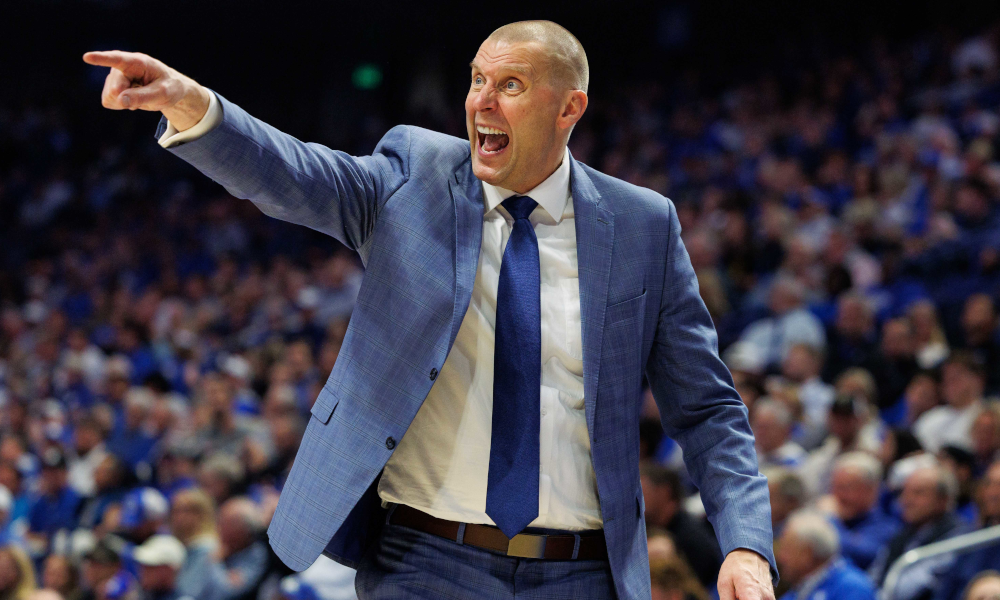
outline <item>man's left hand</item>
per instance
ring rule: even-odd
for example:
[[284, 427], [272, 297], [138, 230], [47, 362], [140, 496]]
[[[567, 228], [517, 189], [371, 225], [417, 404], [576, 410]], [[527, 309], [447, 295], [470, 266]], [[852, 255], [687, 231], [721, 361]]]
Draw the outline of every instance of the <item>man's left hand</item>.
[[744, 549], [735, 549], [727, 555], [721, 567], [718, 579], [718, 588], [720, 600], [775, 600], [769, 564], [762, 556], [750, 550]]

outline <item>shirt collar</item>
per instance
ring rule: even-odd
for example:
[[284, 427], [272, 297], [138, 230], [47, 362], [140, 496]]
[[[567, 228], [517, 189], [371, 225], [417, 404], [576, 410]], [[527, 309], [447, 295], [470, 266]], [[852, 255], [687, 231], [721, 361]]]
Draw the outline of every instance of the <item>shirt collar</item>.
[[[568, 148], [565, 148], [563, 160], [560, 165], [550, 176], [537, 186], [523, 195], [529, 196], [540, 205], [556, 223], [560, 222], [567, 204], [570, 198], [570, 162]], [[508, 198], [515, 195], [513, 191], [482, 182], [484, 190], [485, 211], [487, 214]]]

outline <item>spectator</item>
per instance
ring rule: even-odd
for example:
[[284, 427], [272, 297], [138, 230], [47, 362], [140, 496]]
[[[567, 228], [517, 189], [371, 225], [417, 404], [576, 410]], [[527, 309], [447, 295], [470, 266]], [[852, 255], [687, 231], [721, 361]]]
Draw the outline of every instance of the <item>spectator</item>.
[[815, 348], [824, 348], [826, 344], [825, 334], [818, 319], [804, 308], [805, 290], [801, 283], [790, 277], [783, 277], [774, 282], [770, 296], [771, 315], [753, 323], [745, 330], [740, 339], [753, 347], [759, 355], [765, 357], [766, 368], [776, 370], [785, 359], [791, 346], [796, 343], [803, 343]]
[[239, 460], [232, 456], [223, 453], [219, 453], [207, 458], [202, 464], [198, 478], [199, 486], [209, 494], [216, 505], [221, 505], [239, 492], [245, 477], [245, 471]]
[[691, 571], [689, 566], [677, 557], [670, 559], [651, 560], [650, 564], [652, 600], [708, 600], [709, 596]]
[[881, 373], [879, 389], [880, 396], [879, 405], [882, 410], [892, 409], [903, 396], [908, 385], [920, 371], [915, 354], [915, 337], [911, 321], [903, 316], [885, 322], [882, 329], [880, 352], [886, 369]]
[[942, 367], [942, 394], [947, 404], [929, 410], [914, 423], [913, 432], [926, 450], [936, 454], [944, 444], [949, 444], [970, 450], [970, 435], [973, 421], [982, 409], [982, 398], [985, 382], [985, 375], [982, 367], [972, 355], [966, 352], [956, 352], [947, 359]]
[[686, 511], [683, 505], [684, 499], [683, 488], [678, 474], [669, 468], [647, 463], [641, 468], [641, 478], [645, 507], [645, 518], [648, 526], [662, 528], [671, 533], [677, 549], [685, 560], [694, 568], [699, 580], [706, 588], [713, 589], [722, 563], [721, 551], [712, 530]]
[[55, 591], [65, 600], [77, 600], [84, 594], [79, 585], [77, 568], [67, 555], [59, 554], [51, 554], [45, 561], [42, 573], [42, 587]]
[[133, 544], [141, 544], [154, 535], [164, 530], [169, 516], [169, 504], [166, 498], [157, 490], [151, 487], [141, 487], [130, 491], [124, 498], [119, 519], [119, 531], [123, 537]]
[[36, 587], [36, 582], [33, 565], [27, 554], [20, 547], [9, 545], [0, 546], [0, 597], [13, 600], [26, 600]]
[[269, 558], [269, 552], [265, 541], [261, 538], [264, 531], [264, 525], [259, 518], [258, 509], [250, 500], [244, 497], [237, 497], [228, 501], [221, 506], [218, 519], [221, 563], [215, 570], [212, 592], [209, 597], [213, 600], [247, 600], [254, 598], [258, 587], [267, 575]]
[[873, 311], [865, 298], [856, 294], [845, 294], [839, 298], [835, 326], [828, 336], [827, 360], [824, 372], [824, 379], [830, 382], [852, 367], [860, 367], [870, 372], [884, 373], [887, 369], [888, 364], [879, 350]]
[[942, 327], [939, 322], [935, 305], [929, 300], [924, 299], [913, 303], [907, 311], [907, 315], [913, 325], [916, 345], [916, 351], [915, 355], [918, 365], [923, 369], [931, 369], [936, 367], [949, 355], [949, 347]]
[[789, 516], [803, 507], [808, 497], [802, 480], [794, 471], [781, 467], [765, 467], [761, 469], [768, 481], [771, 509], [772, 530], [775, 540], [779, 537]]
[[94, 484], [95, 492], [94, 496], [84, 501], [79, 513], [78, 526], [86, 530], [96, 530], [98, 535], [109, 532], [109, 524], [105, 522], [108, 511], [112, 506], [120, 504], [128, 490], [126, 486], [129, 475], [128, 467], [122, 459], [112, 454], [106, 454], [94, 472]]
[[879, 550], [898, 534], [901, 525], [895, 518], [885, 513], [878, 502], [882, 478], [882, 466], [876, 458], [864, 452], [850, 452], [841, 455], [834, 463], [831, 481], [831, 493], [829, 497], [821, 500], [821, 505], [825, 505], [838, 531], [842, 556], [861, 569], [869, 568]]
[[751, 424], [755, 439], [759, 464], [764, 467], [775, 466], [793, 469], [798, 468], [805, 459], [806, 453], [800, 445], [790, 439], [793, 422], [793, 417], [787, 407], [775, 400], [763, 398], [755, 402], [751, 415]]
[[798, 397], [803, 409], [806, 424], [809, 429], [823, 431], [826, 426], [826, 418], [835, 395], [833, 387], [821, 380], [820, 375], [824, 361], [823, 352], [817, 348], [804, 344], [795, 344], [790, 347], [787, 357], [782, 364], [782, 372], [785, 378], [798, 386]]
[[73, 531], [77, 522], [77, 513], [81, 500], [79, 496], [68, 484], [68, 475], [65, 457], [57, 447], [49, 447], [42, 455], [42, 469], [39, 487], [39, 494], [32, 504], [29, 514], [29, 526], [26, 536], [33, 558], [40, 559], [49, 553], [51, 538], [61, 530]]
[[93, 548], [84, 555], [81, 567], [81, 587], [83, 591], [82, 598], [86, 600], [103, 600], [105, 587], [122, 569], [122, 554], [124, 547], [119, 539], [108, 536], [104, 536], [99, 539]]
[[[951, 473], [942, 466], [920, 467], [907, 478], [899, 499], [905, 528], [885, 546], [879, 552], [869, 571], [873, 581], [881, 588], [889, 568], [904, 553], [917, 547], [948, 538], [966, 532], [966, 527], [953, 512], [958, 491], [957, 483]], [[903, 571], [891, 598], [898, 600], [906, 600], [928, 596], [934, 591], [937, 581], [944, 572], [951, 567], [952, 557], [946, 555], [935, 559], [928, 559], [912, 565]]]
[[1000, 455], [1000, 405], [996, 402], [989, 402], [977, 416], [973, 422], [970, 432], [971, 444], [975, 462], [975, 477], [981, 477], [985, 471]]
[[218, 538], [215, 531], [215, 508], [211, 498], [202, 490], [196, 488], [183, 490], [176, 494], [172, 502], [170, 522], [172, 532], [186, 547], [186, 558], [177, 576], [176, 587], [178, 592], [197, 598], [207, 597], [210, 587], [212, 570], [215, 563], [214, 557], [218, 548]]
[[[1000, 556], [994, 544], [973, 551], [960, 556], [953, 568], [944, 573], [934, 596], [935, 600], [958, 600], [963, 597], [963, 590], [970, 588], [978, 573], [1000, 569]], [[1000, 462], [996, 462], [991, 465], [982, 481], [978, 496], [980, 525], [982, 528], [1000, 525]]]
[[776, 545], [779, 571], [792, 587], [780, 600], [820, 600], [826, 598], [849, 598], [853, 600], [875, 600], [875, 592], [870, 582], [862, 571], [838, 556], [839, 546], [837, 531], [823, 516], [801, 511], [789, 517], [788, 523]]
[[982, 365], [986, 375], [986, 380], [984, 388], [986, 394], [993, 395], [1000, 393], [1000, 342], [997, 329], [998, 324], [996, 309], [993, 299], [988, 294], [974, 294], [966, 300], [962, 314], [961, 321], [964, 338], [964, 348], [974, 356], [977, 364]]
[[68, 476], [71, 487], [82, 497], [90, 497], [96, 494], [95, 472], [108, 453], [105, 446], [106, 433], [98, 420], [88, 416], [77, 423], [74, 434], [76, 457], [71, 461]]
[[122, 425], [108, 439], [108, 450], [120, 457], [133, 469], [142, 463], [149, 465], [156, 440], [145, 428], [146, 420], [153, 405], [154, 395], [148, 388], [134, 387], [128, 390], [125, 397]]
[[190, 599], [177, 589], [177, 577], [185, 560], [186, 552], [184, 545], [173, 536], [158, 534], [149, 538], [134, 549], [134, 560], [139, 564], [139, 580], [143, 593], [143, 600], [171, 600]]
[[969, 584], [966, 591], [962, 596], [962, 600], [992, 600], [1000, 596], [1000, 574], [996, 571], [992, 570], [981, 573], [974, 578]]
[[807, 487], [812, 495], [820, 495], [829, 492], [830, 476], [836, 459], [845, 452], [857, 451], [876, 453], [881, 447], [877, 425], [873, 423], [871, 406], [862, 396], [839, 394], [831, 406], [827, 420], [830, 433], [821, 445], [810, 453], [804, 462], [800, 472]]

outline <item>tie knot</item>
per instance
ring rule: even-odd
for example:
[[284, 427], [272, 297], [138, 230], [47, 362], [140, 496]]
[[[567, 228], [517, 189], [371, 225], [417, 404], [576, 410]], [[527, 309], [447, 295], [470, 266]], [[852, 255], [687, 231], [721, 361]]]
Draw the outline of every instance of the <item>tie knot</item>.
[[527, 219], [537, 205], [534, 200], [527, 196], [512, 196], [503, 201], [502, 204], [514, 220]]

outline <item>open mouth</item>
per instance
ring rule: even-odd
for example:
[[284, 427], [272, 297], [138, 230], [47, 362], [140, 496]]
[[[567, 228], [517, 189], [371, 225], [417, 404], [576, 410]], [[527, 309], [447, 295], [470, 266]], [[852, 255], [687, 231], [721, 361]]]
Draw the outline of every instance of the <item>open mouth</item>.
[[509, 138], [508, 134], [499, 129], [477, 125], [478, 139], [480, 150], [485, 155], [500, 154], [509, 143]]

